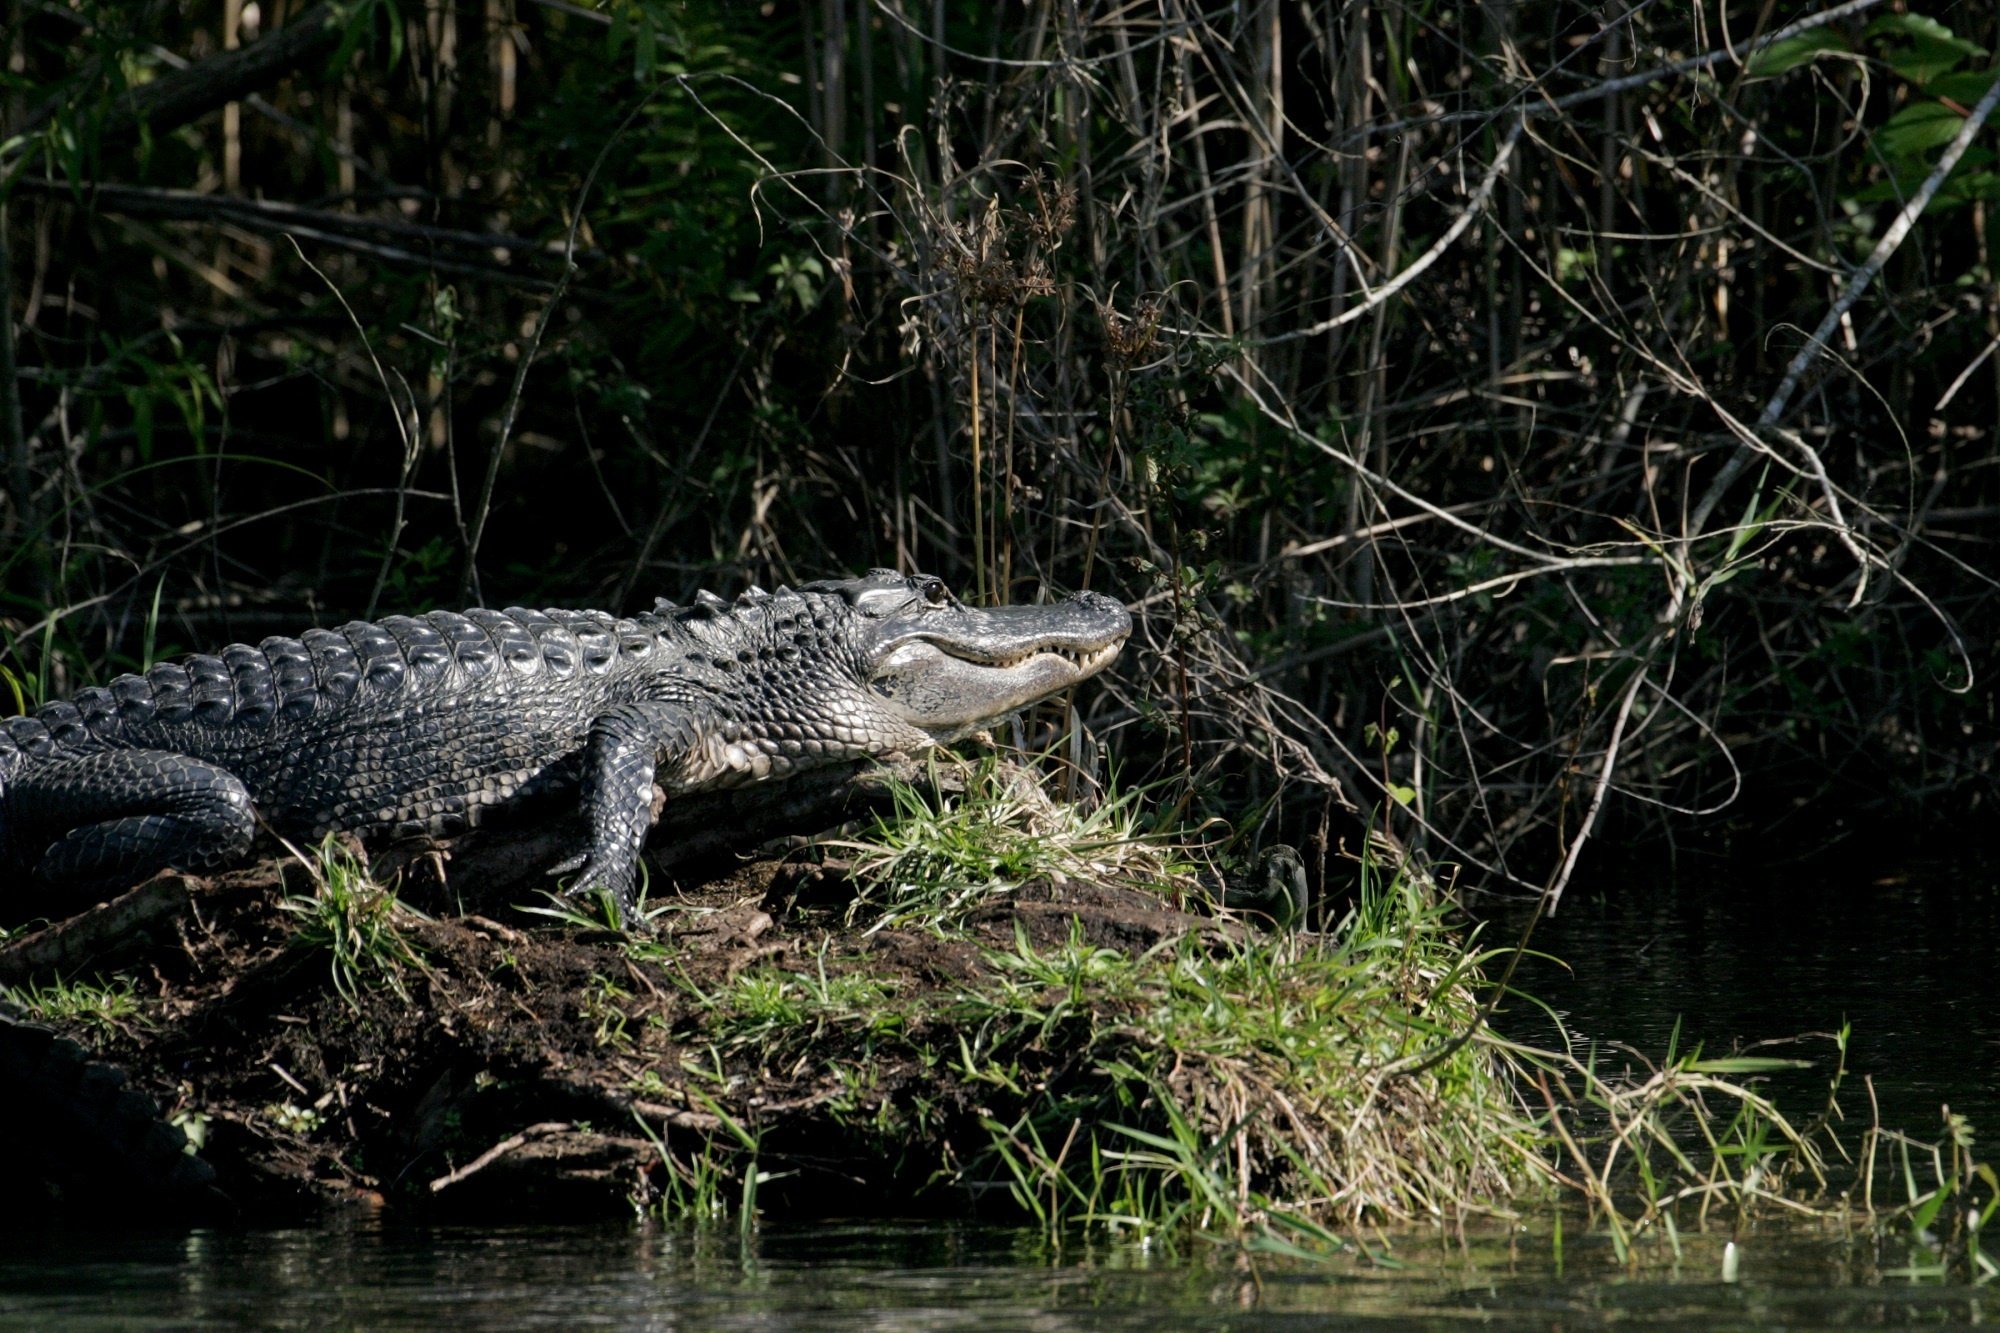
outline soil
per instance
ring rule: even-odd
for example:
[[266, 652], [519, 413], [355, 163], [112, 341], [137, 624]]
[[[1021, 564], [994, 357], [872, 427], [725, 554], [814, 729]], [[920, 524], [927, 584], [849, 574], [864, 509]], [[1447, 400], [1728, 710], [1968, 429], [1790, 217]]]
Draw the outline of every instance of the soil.
[[[159, 1116], [191, 1128], [215, 1179], [171, 1207], [283, 1222], [338, 1208], [389, 1209], [489, 1221], [628, 1214], [689, 1183], [702, 1159], [741, 1172], [741, 1132], [756, 1136], [763, 1205], [797, 1212], [964, 1211], [1005, 1183], [971, 1178], [962, 1166], [988, 1138], [980, 1123], [993, 1088], [910, 1054], [918, 1046], [957, 1051], [957, 1033], [912, 1031], [913, 1040], [878, 1044], [851, 1025], [789, 1035], [783, 1052], [716, 1042], [709, 995], [753, 967], [817, 980], [865, 972], [921, 1027], [929, 998], [982, 984], [992, 949], [1012, 947], [1019, 931], [1045, 945], [1080, 931], [1091, 944], [1132, 954], [1183, 934], [1231, 929], [1131, 888], [1032, 882], [982, 908], [959, 938], [848, 925], [845, 870], [787, 852], [656, 873], [657, 934], [635, 949], [632, 936], [559, 922], [525, 909], [546, 901], [520, 872], [548, 850], [530, 834], [489, 839], [450, 858], [405, 849], [377, 855], [374, 869], [427, 916], [402, 920], [422, 964], [337, 987], [329, 952], [300, 944], [300, 918], [282, 904], [315, 888], [303, 862], [279, 857], [209, 879], [166, 873], [119, 898], [0, 948], [0, 981], [22, 986], [37, 976], [123, 975], [135, 986], [133, 1012], [104, 1023], [48, 1022], [159, 1105]], [[133, 1177], [92, 1182], [51, 1168], [27, 1189], [94, 1209], [108, 1187], [130, 1203], [151, 1185]], [[35, 1125], [30, 1100], [14, 1098], [7, 1141], [56, 1142], [74, 1126]]]

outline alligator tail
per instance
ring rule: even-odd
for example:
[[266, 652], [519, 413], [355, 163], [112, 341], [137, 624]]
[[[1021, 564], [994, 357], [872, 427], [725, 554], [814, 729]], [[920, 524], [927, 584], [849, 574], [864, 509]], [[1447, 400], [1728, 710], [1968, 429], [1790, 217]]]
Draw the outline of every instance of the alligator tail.
[[192, 1150], [184, 1130], [163, 1119], [158, 1101], [133, 1086], [124, 1070], [94, 1058], [84, 1046], [0, 1003], [0, 1087], [7, 1091], [0, 1109], [0, 1130], [14, 1155], [27, 1158], [7, 1174], [40, 1184], [44, 1193], [78, 1205], [115, 1204], [122, 1216], [137, 1211], [163, 1216], [215, 1222], [234, 1215], [234, 1204], [217, 1188], [215, 1168]]

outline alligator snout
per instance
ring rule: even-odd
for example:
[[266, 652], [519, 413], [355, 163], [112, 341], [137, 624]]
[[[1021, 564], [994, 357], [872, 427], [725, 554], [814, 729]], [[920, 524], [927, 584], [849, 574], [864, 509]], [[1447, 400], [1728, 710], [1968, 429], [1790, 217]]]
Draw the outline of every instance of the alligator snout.
[[908, 607], [902, 614], [884, 618], [869, 685], [872, 693], [908, 722], [942, 740], [978, 729], [1098, 674], [1116, 658], [1133, 627], [1129, 611], [1114, 598], [1086, 590], [1049, 604], [976, 609], [957, 602]]

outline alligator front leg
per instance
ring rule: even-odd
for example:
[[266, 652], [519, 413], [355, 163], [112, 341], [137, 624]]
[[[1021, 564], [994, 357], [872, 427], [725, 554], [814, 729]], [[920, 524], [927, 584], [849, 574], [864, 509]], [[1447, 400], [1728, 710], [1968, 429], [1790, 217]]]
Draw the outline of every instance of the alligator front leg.
[[82, 754], [32, 769], [8, 786], [3, 813], [5, 839], [15, 860], [32, 867], [35, 878], [47, 886], [80, 890], [121, 889], [164, 867], [203, 874], [227, 866], [250, 848], [257, 822], [250, 795], [240, 779], [219, 766], [175, 752], [138, 749]]
[[591, 830], [587, 852], [553, 869], [552, 875], [580, 871], [565, 891], [572, 898], [607, 892], [625, 916], [635, 907], [638, 859], [653, 817], [652, 803], [656, 774], [678, 772], [694, 754], [699, 732], [689, 712], [680, 705], [662, 702], [638, 702], [618, 706], [593, 720], [584, 755], [581, 802]]

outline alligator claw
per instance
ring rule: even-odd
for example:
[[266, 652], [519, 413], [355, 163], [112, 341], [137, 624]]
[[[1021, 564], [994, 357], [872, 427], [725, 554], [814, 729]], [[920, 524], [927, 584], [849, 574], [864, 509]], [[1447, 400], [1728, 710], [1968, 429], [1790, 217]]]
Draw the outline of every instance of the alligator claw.
[[630, 873], [621, 877], [585, 853], [569, 859], [548, 871], [551, 876], [581, 871], [572, 882], [561, 888], [560, 893], [566, 899], [589, 901], [602, 896], [610, 900], [620, 928], [628, 928], [634, 920], [635, 897]]

